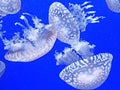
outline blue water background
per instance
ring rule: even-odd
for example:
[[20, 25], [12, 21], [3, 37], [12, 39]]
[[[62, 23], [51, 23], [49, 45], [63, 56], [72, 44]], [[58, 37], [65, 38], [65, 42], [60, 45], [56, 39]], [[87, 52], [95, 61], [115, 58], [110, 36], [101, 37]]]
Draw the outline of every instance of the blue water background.
[[[69, 46], [68, 45], [63, 43], [58, 40], [57, 40], [52, 50], [44, 56], [32, 62], [26, 63], [17, 63], [8, 61], [4, 59], [4, 55], [6, 51], [4, 51], [2, 41], [0, 41], [0, 60], [2, 60], [6, 65], [6, 70], [4, 74], [0, 79], [0, 90], [76, 90], [76, 89], [70, 86], [60, 79], [59, 76], [60, 71], [65, 67], [63, 66], [56, 66], [56, 61], [54, 57], [54, 53], [56, 49], [57, 51], [61, 52], [64, 48], [65, 47]], [[91, 2], [94, 6], [93, 10], [96, 10], [96, 15], [100, 16], [101, 15], [106, 17], [105, 19], [101, 20], [100, 19], [100, 23], [94, 24], [89, 24], [86, 29], [86, 32], [82, 33], [81, 36], [82, 40], [85, 40], [91, 43], [96, 45], [96, 47], [94, 51], [96, 55], [97, 54], [103, 52], [108, 52], [112, 53], [114, 57], [110, 74], [107, 80], [98, 88], [95, 90], [120, 90], [120, 83], [119, 85], [120, 77], [120, 27], [120, 12], [119, 14], [111, 12], [108, 8], [106, 4], [105, 0], [90, 0]], [[24, 12], [27, 12], [37, 16], [39, 18], [41, 18], [43, 23], [48, 24], [48, 13], [49, 7], [51, 3], [55, 2], [55, 0], [22, 0], [22, 4], [21, 9], [17, 14], [13, 15], [9, 15], [3, 18], [3, 30], [6, 30], [6, 37], [10, 39], [14, 34], [14, 32], [22, 32], [21, 28], [18, 26], [14, 26], [15, 21], [19, 21], [24, 24], [24, 22], [19, 19], [20, 15]], [[70, 3], [75, 3], [80, 4], [84, 2], [86, 0], [57, 0], [62, 3], [67, 7], [69, 2]], [[31, 25], [32, 23], [29, 17]]]

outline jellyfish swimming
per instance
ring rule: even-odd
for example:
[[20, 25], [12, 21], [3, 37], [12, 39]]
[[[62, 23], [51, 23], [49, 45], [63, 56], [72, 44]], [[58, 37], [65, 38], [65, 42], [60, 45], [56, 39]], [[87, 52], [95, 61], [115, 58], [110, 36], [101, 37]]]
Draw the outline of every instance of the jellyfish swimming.
[[120, 0], [106, 0], [106, 3], [109, 9], [114, 12], [116, 13], [120, 13]]
[[53, 25], [53, 26], [57, 32], [57, 38], [61, 41], [68, 44], [72, 44], [75, 40], [78, 41], [79, 41], [80, 36], [80, 32], [86, 31], [85, 30], [88, 23], [97, 23], [99, 22], [99, 18], [103, 18], [102, 16], [96, 17], [98, 16], [95, 16], [96, 11], [90, 11], [89, 9], [93, 7], [93, 5], [90, 5], [89, 2], [84, 2], [84, 3], [80, 5], [76, 4], [69, 4], [69, 8], [67, 9], [64, 5], [59, 2], [55, 2], [51, 4], [49, 10], [49, 23]]
[[60, 72], [59, 77], [68, 84], [73, 87], [77, 89], [88, 90], [95, 89], [102, 85], [104, 83], [108, 76], [111, 69], [112, 60], [113, 58], [112, 54], [108, 53], [104, 53], [94, 54], [94, 51], [95, 45], [88, 42], [84, 40], [79, 40], [81, 39], [80, 34], [81, 33], [85, 31], [86, 31], [86, 26], [90, 23], [99, 23], [99, 19], [101, 18], [105, 18], [102, 16], [96, 17], [95, 15], [95, 11], [90, 11], [88, 10], [94, 6], [92, 5], [90, 5], [89, 2], [84, 2], [84, 3], [80, 5], [76, 4], [69, 4], [69, 8], [68, 10], [65, 6], [58, 2], [54, 2], [50, 7], [49, 12], [49, 23], [51, 23], [57, 32], [57, 38], [61, 41], [70, 45], [70, 47], [67, 47], [61, 52], [60, 53], [56, 51], [55, 53], [56, 65], [66, 65], [66, 67]]
[[5, 65], [1, 60], [0, 62], [0, 78], [2, 76], [5, 70]]
[[0, 0], [0, 16], [6, 16], [8, 14], [14, 14], [18, 12], [20, 10], [21, 6], [21, 0]]
[[112, 54], [108, 53], [101, 53], [90, 57], [86, 59], [82, 59], [70, 64], [71, 65], [69, 65], [62, 70], [59, 75], [61, 79], [65, 81], [68, 84], [77, 89], [88, 90], [96, 89], [97, 88], [103, 84], [107, 78], [109, 74], [111, 67], [111, 63], [113, 58]]
[[108, 76], [111, 69], [112, 60], [113, 58], [112, 54], [108, 53], [100, 53], [96, 55], [95, 56], [93, 50], [95, 46], [96, 45], [91, 45], [89, 42], [85, 41], [80, 41], [82, 42], [78, 42], [78, 44], [74, 45], [74, 47], [71, 46], [71, 48], [65, 48], [63, 51], [63, 53], [60, 53], [56, 52], [55, 55], [56, 61], [56, 65], [61, 65], [63, 64], [67, 66], [60, 72], [59, 77], [68, 84], [77, 89], [88, 90], [95, 89], [102, 85], [104, 83]]
[[[26, 26], [25, 26], [18, 22], [15, 23], [15, 25], [18, 25], [22, 27], [23, 29], [23, 35], [21, 35], [21, 37], [19, 32], [15, 33], [15, 34], [12, 39], [8, 40], [8, 39], [4, 37], [4, 33], [2, 31], [1, 34], [1, 38], [5, 46], [4, 49], [9, 51], [5, 54], [4, 58], [10, 61], [19, 62], [29, 62], [37, 59], [48, 53], [52, 48], [56, 40], [57, 35], [55, 31], [53, 29], [51, 25], [46, 25], [41, 22], [41, 19], [40, 19], [35, 16], [33, 16], [28, 13], [23, 13], [23, 15], [21, 15], [20, 19], [24, 20], [24, 21], [26, 24]], [[27, 19], [25, 15], [31, 16], [32, 18], [32, 20], [34, 24], [34, 26], [30, 25], [28, 20]]]

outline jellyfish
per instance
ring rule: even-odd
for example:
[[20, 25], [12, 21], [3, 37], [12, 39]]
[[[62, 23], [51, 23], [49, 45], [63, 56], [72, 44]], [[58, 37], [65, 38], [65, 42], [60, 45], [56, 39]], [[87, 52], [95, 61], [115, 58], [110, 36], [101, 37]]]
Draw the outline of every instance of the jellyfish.
[[21, 0], [0, 0], [0, 16], [6, 16], [8, 14], [14, 14], [18, 12], [20, 10], [21, 6]]
[[97, 88], [103, 84], [107, 78], [110, 72], [111, 67], [111, 63], [113, 58], [112, 54], [108, 53], [101, 53], [90, 57], [86, 59], [81, 59], [67, 66], [60, 72], [59, 77], [68, 84], [77, 89], [86, 90], [92, 90]]
[[[38, 17], [32, 15], [28, 13], [23, 13], [20, 18], [20, 19], [24, 20], [24, 21], [26, 24], [26, 26], [25, 26], [22, 24], [18, 22], [15, 23], [15, 25], [18, 25], [22, 27], [23, 29], [23, 34], [22, 36], [19, 32], [15, 33], [15, 34], [12, 39], [8, 40], [8, 39], [4, 37], [4, 32], [0, 33], [2, 34], [0, 35], [3, 42], [5, 46], [4, 49], [8, 51], [5, 55], [4, 58], [10, 61], [19, 62], [29, 62], [37, 59], [43, 56], [49, 52], [52, 48], [56, 40], [57, 35], [55, 31], [56, 30], [53, 30], [52, 26], [48, 24], [48, 25], [43, 24], [41, 21], [41, 19], [37, 18]], [[31, 26], [25, 15], [32, 17], [32, 20], [34, 24], [34, 26]]]
[[107, 5], [110, 10], [116, 13], [120, 13], [120, 0], [106, 0]]
[[9, 14], [15, 14], [20, 10], [21, 6], [21, 0], [0, 0], [0, 29], [0, 31], [2, 27], [2, 23], [1, 22], [2, 22], [1, 18], [4, 17]]
[[85, 41], [81, 41], [80, 43], [79, 41], [77, 45], [76, 43], [76, 46], [68, 48], [68, 47], [63, 50], [63, 53], [60, 53], [56, 52], [55, 55], [56, 61], [56, 65], [66, 65], [66, 67], [60, 72], [59, 77], [68, 84], [73, 87], [77, 89], [88, 90], [95, 89], [102, 85], [104, 83], [108, 76], [111, 69], [111, 65], [113, 57], [112, 54], [108, 53], [101, 53], [94, 55], [93, 48], [94, 50], [95, 45], [92, 44], [92, 46], [89, 42]]
[[0, 78], [2, 76], [5, 70], [5, 65], [1, 60], [0, 62]]
[[80, 37], [80, 32], [86, 31], [85, 30], [88, 23], [97, 23], [99, 22], [99, 18], [104, 18], [101, 16], [97, 17], [96, 15], [95, 17], [95, 11], [90, 11], [89, 9], [93, 7], [93, 5], [90, 5], [89, 2], [84, 2], [84, 3], [80, 5], [76, 4], [69, 4], [69, 8], [67, 9], [64, 5], [59, 2], [55, 2], [51, 4], [49, 10], [49, 23], [53, 25], [53, 26], [57, 32], [57, 38], [61, 41], [68, 44], [72, 44], [75, 41], [79, 41]]

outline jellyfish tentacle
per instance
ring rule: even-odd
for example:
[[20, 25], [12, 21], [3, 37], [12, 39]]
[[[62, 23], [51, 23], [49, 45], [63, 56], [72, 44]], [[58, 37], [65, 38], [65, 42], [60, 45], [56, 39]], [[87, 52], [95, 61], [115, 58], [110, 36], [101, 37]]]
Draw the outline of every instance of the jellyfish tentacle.
[[72, 63], [81, 59], [85, 59], [89, 58], [89, 57], [94, 55], [93, 48], [94, 50], [95, 45], [90, 45], [90, 43], [86, 41], [79, 41], [81, 42], [77, 42], [72, 45], [71, 44], [71, 48], [66, 48], [62, 51], [64, 52], [62, 53], [55, 52], [55, 57], [57, 61], [56, 60], [56, 65], [58, 65], [63, 64], [68, 65]]
[[71, 48], [65, 48], [63, 52], [65, 53], [61, 53], [55, 52], [55, 57], [57, 61], [56, 60], [56, 65], [60, 65], [63, 64], [68, 65], [80, 59], [80, 56], [75, 52], [76, 51]]
[[95, 13], [97, 12], [93, 11], [87, 10], [95, 6], [92, 5], [88, 3], [90, 2], [85, 2], [85, 5], [83, 2], [83, 5], [73, 4], [70, 3], [69, 6], [69, 10], [77, 22], [78, 27], [79, 25], [79, 30], [82, 32], [86, 30], [87, 25], [90, 23], [99, 23], [99, 19], [103, 18], [102, 19], [105, 17], [101, 16], [95, 16]]

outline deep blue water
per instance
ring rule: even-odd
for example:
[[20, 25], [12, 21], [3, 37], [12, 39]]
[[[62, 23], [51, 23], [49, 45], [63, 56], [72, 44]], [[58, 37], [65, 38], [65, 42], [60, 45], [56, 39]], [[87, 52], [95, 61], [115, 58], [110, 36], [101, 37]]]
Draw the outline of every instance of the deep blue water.
[[[56, 66], [56, 61], [54, 57], [54, 54], [55, 50], [61, 52], [64, 48], [67, 45], [57, 40], [52, 50], [48, 53], [39, 59], [32, 62], [26, 63], [17, 63], [8, 61], [4, 59], [4, 55], [6, 51], [4, 51], [2, 41], [0, 41], [0, 60], [4, 62], [6, 64], [6, 68], [5, 72], [1, 78], [0, 79], [0, 90], [76, 90], [76, 89], [70, 86], [60, 79], [59, 76], [60, 71], [65, 67], [61, 66]], [[100, 19], [100, 23], [94, 24], [89, 24], [86, 29], [86, 32], [82, 33], [81, 35], [82, 39], [96, 45], [95, 50], [94, 49], [95, 54], [103, 52], [108, 52], [113, 54], [114, 59], [113, 59], [111, 71], [107, 80], [98, 88], [95, 90], [120, 90], [120, 84], [119, 86], [120, 76], [120, 69], [119, 71], [120, 65], [120, 17], [120, 13], [115, 13], [110, 11], [107, 6], [105, 0], [90, 0], [94, 7], [93, 9], [96, 10], [96, 15], [99, 16], [103, 16], [107, 17], [101, 20]], [[7, 38], [11, 38], [13, 36], [14, 32], [21, 32], [21, 28], [13, 25], [17, 21], [23, 22], [19, 19], [20, 15], [24, 12], [27, 12], [38, 17], [39, 18], [41, 18], [43, 23], [47, 24], [48, 22], [48, 11], [50, 4], [51, 4], [56, 1], [54, 0], [22, 0], [22, 4], [21, 9], [17, 14], [11, 15], [7, 15], [7, 16], [3, 18], [3, 29], [7, 31], [5, 35], [6, 35]], [[57, 0], [62, 3], [67, 7], [69, 2], [70, 3], [75, 3], [80, 4], [84, 2], [86, 0]]]

